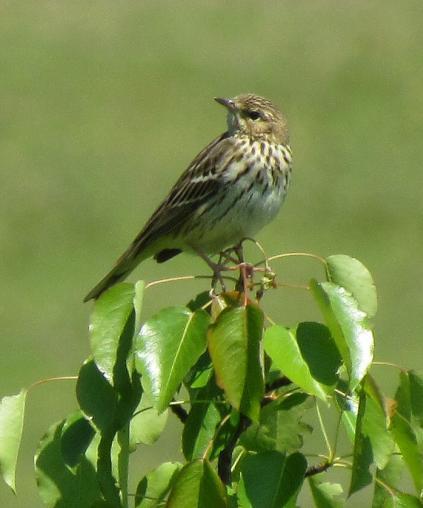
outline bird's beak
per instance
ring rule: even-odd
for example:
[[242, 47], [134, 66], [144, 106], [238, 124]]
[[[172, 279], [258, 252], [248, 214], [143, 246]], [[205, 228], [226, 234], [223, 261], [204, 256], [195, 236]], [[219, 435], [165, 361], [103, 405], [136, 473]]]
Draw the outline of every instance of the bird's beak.
[[215, 97], [214, 100], [228, 109], [228, 110], [233, 111], [237, 108], [236, 107], [235, 104], [233, 100], [228, 98], [223, 98]]

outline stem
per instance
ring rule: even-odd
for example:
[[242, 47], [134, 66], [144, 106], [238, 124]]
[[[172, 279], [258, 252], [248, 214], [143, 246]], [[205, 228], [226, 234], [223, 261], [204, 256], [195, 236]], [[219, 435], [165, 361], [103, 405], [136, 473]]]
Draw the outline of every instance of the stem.
[[130, 421], [128, 421], [122, 429], [118, 433], [118, 440], [120, 447], [120, 451], [118, 457], [118, 464], [119, 484], [121, 493], [122, 503], [122, 508], [129, 508], [128, 499], [128, 487], [129, 465], [129, 457], [130, 453], [129, 448], [130, 426]]
[[213, 437], [209, 442], [202, 456], [203, 460], [204, 459], [208, 458], [209, 455], [212, 450], [214, 442], [220, 431], [224, 425], [230, 418], [231, 414], [229, 413], [222, 419]]
[[[183, 276], [173, 277], [162, 279], [156, 280], [146, 284], [145, 289], [158, 285], [171, 282], [176, 282], [181, 281], [201, 279], [210, 279], [214, 278], [212, 276], [204, 275], [186, 275], [188, 276]], [[237, 280], [232, 277], [222, 277], [225, 279], [235, 281]]]
[[242, 449], [238, 455], [235, 459], [232, 465], [231, 469], [231, 473], [233, 473], [233, 472], [241, 459], [247, 452], [245, 449]]
[[336, 455], [336, 451], [338, 443], [338, 441], [340, 426], [342, 418], [343, 411], [341, 410], [339, 414], [339, 418], [338, 418], [336, 427], [335, 431], [335, 435], [333, 449], [333, 454], [331, 458], [330, 456], [331, 461], [333, 461]]
[[276, 324], [277, 323], [266, 314], [265, 317], [265, 318], [272, 326]]
[[[220, 404], [225, 406], [228, 404], [223, 400], [203, 399], [196, 399], [191, 401], [189, 400], [185, 400], [171, 401], [169, 404], [170, 407], [175, 406], [179, 406], [185, 404], [189, 404], [193, 405], [198, 404], [209, 404], [212, 402], [216, 405]], [[153, 407], [152, 405], [150, 409]]]
[[376, 477], [375, 480], [376, 484], [377, 483], [385, 489], [392, 498], [393, 498], [396, 496], [396, 492], [388, 485], [380, 479]]
[[277, 283], [277, 288], [284, 288], [297, 289], [310, 290], [310, 287], [307, 285], [298, 284], [290, 283]]
[[50, 382], [55, 381], [72, 380], [74, 381], [78, 379], [78, 376], [60, 376], [56, 377], [53, 377], [40, 380], [33, 383], [28, 387], [28, 391], [29, 391], [38, 386]]
[[172, 282], [187, 280], [192, 280], [196, 278], [196, 276], [194, 275], [188, 275], [190, 276], [185, 276], [173, 277], [162, 279], [156, 280], [146, 284], [145, 289], [147, 289], [154, 286], [165, 283]]
[[352, 465], [350, 463], [337, 461], [338, 462], [330, 462], [328, 459], [320, 464], [315, 465], [311, 466], [307, 469], [305, 473], [305, 477], [309, 477], [321, 473], [325, 471], [331, 467], [340, 467], [352, 469]]
[[268, 258], [266, 253], [262, 245], [257, 241], [254, 238], [246, 237], [242, 240], [242, 244], [245, 241], [249, 241], [255, 244], [255, 245], [259, 250], [263, 256], [265, 258], [264, 259], [260, 264], [264, 263], [265, 265], [265, 269], [269, 269]]
[[[326, 267], [327, 265], [326, 260], [322, 257], [318, 255], [310, 253], [300, 252], [293, 252], [291, 253], [287, 253], [275, 255], [268, 258], [267, 259], [268, 262], [279, 259], [281, 259], [289, 257], [309, 257], [317, 260], [321, 262]], [[261, 264], [265, 261], [261, 261], [261, 262], [257, 264]]]
[[328, 452], [328, 460], [329, 466], [333, 459], [333, 452], [331, 446], [323, 421], [318, 404], [317, 399], [315, 399], [315, 404], [318, 418], [321, 429], [325, 442]]
[[345, 454], [340, 456], [336, 459], [339, 463], [339, 461], [343, 461], [345, 459], [353, 457], [353, 454], [351, 453], [347, 453], [349, 454]]
[[382, 366], [386, 366], [391, 367], [398, 369], [402, 371], [407, 370], [402, 367], [394, 363], [381, 361], [376, 361], [372, 362], [372, 365]]
[[317, 474], [321, 473], [327, 470], [333, 464], [331, 464], [327, 461], [323, 462], [323, 463], [308, 467], [306, 471], [304, 476], [307, 477], [313, 476]]
[[332, 465], [335, 467], [341, 467], [345, 468], [352, 469], [352, 463], [345, 461], [338, 460], [338, 461], [333, 463]]

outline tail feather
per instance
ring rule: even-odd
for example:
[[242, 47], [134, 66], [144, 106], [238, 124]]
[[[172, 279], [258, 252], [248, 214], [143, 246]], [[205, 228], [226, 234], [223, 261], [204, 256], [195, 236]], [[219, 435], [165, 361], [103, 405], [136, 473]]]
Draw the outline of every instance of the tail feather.
[[131, 270], [124, 270], [126, 271], [119, 270], [119, 264], [105, 276], [85, 297], [83, 301], [86, 302], [92, 299], [96, 299], [105, 291], [110, 287], [124, 279], [128, 275]]
[[140, 252], [133, 243], [120, 257], [117, 261], [114, 267], [85, 297], [83, 301], [86, 302], [92, 299], [96, 299], [105, 291], [110, 287], [124, 279], [130, 274], [140, 262], [148, 256], [148, 253], [140, 256]]

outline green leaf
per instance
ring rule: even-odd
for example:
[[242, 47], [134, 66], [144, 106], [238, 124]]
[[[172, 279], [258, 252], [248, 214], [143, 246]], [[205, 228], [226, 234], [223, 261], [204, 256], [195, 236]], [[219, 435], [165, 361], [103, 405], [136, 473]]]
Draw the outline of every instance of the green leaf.
[[264, 392], [264, 384], [260, 345], [264, 319], [262, 311], [256, 306], [250, 304], [245, 307], [228, 307], [221, 312], [216, 321], [210, 328], [208, 338], [209, 352], [215, 371], [217, 384], [223, 389], [228, 400], [234, 408], [255, 421], [259, 420], [260, 405]]
[[398, 492], [392, 497], [388, 498], [383, 508], [422, 508], [423, 504], [418, 498], [402, 492]]
[[[97, 479], [98, 481], [103, 473], [101, 470], [104, 466], [100, 463], [105, 460], [99, 456], [102, 452], [101, 448], [103, 439], [102, 435], [97, 432], [94, 436], [85, 454], [86, 459], [90, 462], [97, 471]], [[110, 475], [115, 483], [117, 483], [115, 479], [119, 477], [119, 454], [121, 451], [121, 447], [118, 442], [118, 437], [115, 435], [113, 439], [108, 459], [111, 463], [111, 471]]]
[[15, 492], [15, 477], [18, 454], [22, 436], [25, 405], [27, 390], [22, 389], [19, 394], [11, 396], [7, 396], [2, 399], [0, 403], [0, 471], [3, 478], [7, 485]]
[[410, 386], [410, 399], [411, 409], [412, 413], [422, 427], [423, 425], [423, 378], [416, 373], [417, 372], [410, 370], [408, 374]]
[[310, 322], [303, 322], [298, 324], [296, 332], [296, 337], [301, 353], [309, 368], [313, 378], [332, 393], [334, 385], [338, 382], [338, 371], [341, 364], [341, 357], [328, 328], [320, 323]]
[[385, 414], [381, 408], [373, 399], [366, 395], [366, 403], [365, 412], [362, 429], [363, 434], [369, 438], [372, 451], [373, 460], [379, 469], [383, 469], [388, 462], [391, 455], [394, 450], [395, 444], [392, 437], [387, 428], [387, 422]]
[[292, 394], [284, 399], [275, 401], [265, 405], [262, 409], [260, 417], [260, 423], [251, 425], [247, 430], [242, 433], [240, 440], [240, 444], [248, 450], [260, 452], [274, 450], [287, 453], [296, 451], [302, 447], [303, 443], [303, 435], [310, 433], [312, 429], [301, 420], [305, 413], [310, 407], [314, 408], [314, 404], [310, 404], [311, 400], [306, 394], [297, 392]]
[[328, 274], [330, 281], [346, 289], [356, 300], [359, 308], [363, 311], [371, 318], [376, 314], [377, 308], [377, 297], [376, 288], [372, 277], [369, 271], [361, 262], [356, 259], [346, 255], [333, 255], [326, 258]]
[[348, 394], [348, 385], [346, 381], [340, 378], [335, 395], [335, 399], [336, 405], [341, 412], [341, 420], [347, 436], [350, 442], [354, 444], [355, 436], [356, 422], [357, 418], [359, 399], [356, 392]]
[[196, 389], [200, 389], [205, 387], [209, 382], [211, 378], [214, 373], [212, 363], [207, 349], [199, 358], [190, 370], [190, 372], [186, 375], [184, 379], [184, 383], [190, 393], [193, 393]]
[[211, 299], [209, 291], [205, 291], [203, 292], [202, 292], [197, 295], [187, 303], [187, 307], [193, 312], [200, 309], [204, 306], [209, 303]]
[[134, 336], [138, 335], [141, 328], [141, 315], [144, 295], [145, 285], [144, 281], [140, 280], [135, 284], [134, 289], [135, 291], [133, 301], [133, 305], [135, 313], [135, 317]]
[[221, 421], [221, 415], [214, 401], [216, 396], [217, 389], [212, 379], [207, 386], [198, 391], [195, 398], [191, 401], [192, 407], [184, 426], [182, 438], [182, 447], [185, 458], [190, 461], [201, 458], [214, 437], [218, 423]]
[[166, 425], [168, 414], [167, 410], [160, 414], [158, 412], [153, 406], [146, 392], [144, 392], [140, 402], [134, 413], [136, 415], [131, 419], [130, 426], [130, 437], [131, 447], [134, 448], [136, 444], [141, 443], [151, 445], [157, 441], [164, 429]]
[[392, 455], [383, 470], [378, 469], [376, 472], [376, 477], [373, 500], [372, 504], [372, 508], [385, 508], [387, 505], [387, 501], [392, 497], [396, 497], [396, 495], [399, 490], [401, 484], [402, 474], [404, 470], [404, 462], [402, 456], [398, 455]]
[[369, 372], [364, 379], [363, 387], [367, 394], [376, 404], [379, 408], [383, 414], [385, 419], [386, 425], [388, 426], [390, 422], [391, 413], [390, 406], [394, 401], [392, 399], [388, 399], [383, 393], [376, 381]]
[[355, 439], [355, 435], [356, 423], [357, 414], [352, 411], [347, 411], [349, 412], [344, 411], [346, 412], [343, 412], [341, 417], [342, 423], [348, 438], [351, 443], [354, 443]]
[[[97, 366], [111, 384], [114, 384], [114, 368], [116, 364], [120, 339], [125, 330], [125, 327], [134, 310], [134, 300], [135, 292], [133, 284], [125, 283], [121, 283], [112, 287], [102, 294], [95, 303], [94, 309], [91, 317], [90, 332], [90, 340], [91, 348], [94, 360]], [[137, 296], [137, 303], [140, 299], [139, 293]]]
[[317, 475], [308, 478], [309, 483], [313, 498], [316, 508], [340, 508], [344, 505], [344, 501], [339, 499], [334, 498], [342, 494], [343, 490], [341, 485], [322, 481], [321, 478], [322, 475]]
[[35, 469], [38, 491], [43, 501], [48, 507], [55, 508], [61, 506], [68, 508], [90, 508], [95, 501], [101, 498], [96, 477], [96, 473], [91, 463], [84, 456], [74, 470], [69, 469], [64, 461], [62, 453], [62, 433], [65, 421], [52, 426], [40, 442], [35, 459]]
[[387, 423], [385, 414], [380, 405], [363, 390], [360, 393], [358, 412], [356, 422], [352, 473], [351, 478], [350, 495], [368, 484], [372, 481], [372, 475], [369, 470], [371, 465], [375, 463], [379, 469], [383, 469], [387, 464], [394, 449], [394, 442], [387, 428]]
[[328, 282], [319, 283], [311, 281], [311, 289], [322, 311], [323, 315], [345, 363], [350, 379], [350, 389], [353, 390], [363, 378], [371, 364], [373, 357], [373, 336], [364, 312], [359, 309], [355, 300], [344, 288]]
[[227, 501], [225, 488], [214, 470], [207, 460], [198, 460], [189, 463], [183, 467], [174, 480], [172, 489], [166, 505], [167, 508], [227, 508]]
[[206, 348], [206, 334], [210, 317], [204, 310], [199, 310], [194, 313], [184, 307], [173, 307], [162, 310], [144, 324], [136, 341], [135, 351], [136, 357], [136, 368], [143, 376], [143, 386], [151, 398], [154, 406], [161, 412], [165, 410], [188, 371], [195, 363]]
[[400, 377], [400, 384], [395, 397], [398, 404], [396, 411], [391, 420], [391, 430], [395, 440], [402, 454], [413, 479], [418, 495], [423, 488], [423, 457], [419, 447], [417, 437], [412, 425], [411, 418], [412, 413], [410, 391], [410, 382], [407, 372], [401, 372]]
[[373, 477], [369, 469], [373, 461], [372, 448], [370, 440], [368, 436], [364, 434], [363, 430], [367, 399], [363, 389], [360, 394], [359, 404], [356, 425], [353, 458], [353, 462], [349, 492], [349, 496], [371, 483], [373, 481]]
[[135, 508], [159, 508], [163, 506], [163, 503], [167, 496], [174, 482], [176, 476], [182, 466], [178, 463], [167, 462], [162, 464], [158, 467], [146, 475], [140, 482], [137, 488], [135, 500]]
[[[284, 375], [310, 395], [314, 395], [326, 401], [326, 393], [329, 387], [324, 386], [320, 383], [312, 376], [309, 365], [304, 357], [297, 340], [296, 334], [298, 330], [290, 330], [279, 325], [274, 325], [266, 330], [263, 341], [264, 349], [271, 359], [275, 367], [283, 372]], [[322, 351], [322, 344], [316, 341], [313, 344], [315, 351], [320, 349], [319, 356], [321, 355], [324, 362], [326, 357]], [[302, 335], [303, 342], [307, 341], [306, 335]], [[312, 352], [308, 348], [309, 358]], [[308, 328], [312, 328], [306, 325], [301, 329]]]
[[84, 414], [93, 422], [95, 426], [103, 432], [110, 428], [115, 419], [117, 407], [117, 395], [112, 387], [97, 367], [93, 360], [87, 360], [81, 367], [78, 378], [76, 388], [76, 393], [79, 405]]
[[78, 464], [85, 453], [95, 434], [95, 431], [88, 421], [84, 416], [81, 411], [77, 411], [66, 419], [62, 432], [61, 443], [61, 450], [64, 461], [69, 467], [73, 467]]
[[239, 508], [280, 508], [284, 507], [295, 508], [295, 502], [304, 480], [307, 463], [303, 455], [296, 453], [287, 457], [278, 451], [271, 451], [248, 456], [243, 462], [241, 468], [241, 473], [238, 491]]

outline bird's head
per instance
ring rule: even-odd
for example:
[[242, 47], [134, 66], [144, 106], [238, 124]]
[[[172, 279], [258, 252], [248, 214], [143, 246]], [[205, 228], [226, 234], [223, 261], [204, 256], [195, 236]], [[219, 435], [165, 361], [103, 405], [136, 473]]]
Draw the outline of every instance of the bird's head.
[[227, 120], [229, 133], [232, 134], [241, 133], [255, 139], [264, 139], [280, 144], [288, 144], [289, 140], [287, 124], [285, 118], [275, 105], [267, 99], [257, 95], [251, 94], [244, 94], [231, 98], [215, 98], [216, 101], [227, 108], [228, 112]]

